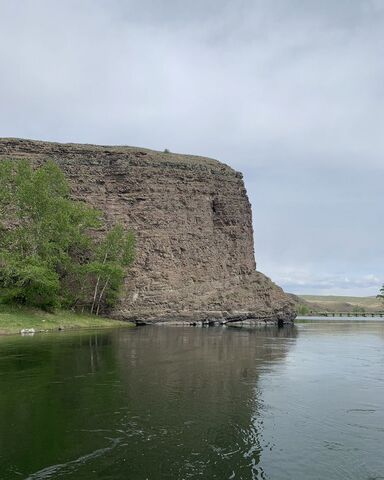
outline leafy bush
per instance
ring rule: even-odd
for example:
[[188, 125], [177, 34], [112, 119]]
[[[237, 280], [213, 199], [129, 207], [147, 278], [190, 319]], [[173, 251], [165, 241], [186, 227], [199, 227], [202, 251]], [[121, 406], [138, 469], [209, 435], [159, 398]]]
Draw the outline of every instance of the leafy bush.
[[306, 305], [301, 304], [297, 306], [297, 314], [300, 315], [308, 315], [310, 312], [310, 308]]

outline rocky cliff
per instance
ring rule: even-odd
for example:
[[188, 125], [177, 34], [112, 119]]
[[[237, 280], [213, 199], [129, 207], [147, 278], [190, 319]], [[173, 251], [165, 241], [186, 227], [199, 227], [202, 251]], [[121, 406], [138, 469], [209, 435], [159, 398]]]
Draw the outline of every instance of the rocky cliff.
[[251, 209], [241, 174], [215, 160], [194, 156], [164, 153], [138, 148], [53, 143], [15, 139], [0, 139], [0, 158], [27, 158], [37, 165], [49, 159], [56, 161], [66, 174], [71, 184], [73, 197], [91, 204], [102, 211], [108, 224], [119, 222], [137, 233], [137, 258], [127, 277], [120, 302], [112, 313], [114, 316], [137, 320], [154, 321], [244, 320], [249, 319], [291, 322], [294, 317], [292, 300], [269, 279], [257, 271], [254, 257]]

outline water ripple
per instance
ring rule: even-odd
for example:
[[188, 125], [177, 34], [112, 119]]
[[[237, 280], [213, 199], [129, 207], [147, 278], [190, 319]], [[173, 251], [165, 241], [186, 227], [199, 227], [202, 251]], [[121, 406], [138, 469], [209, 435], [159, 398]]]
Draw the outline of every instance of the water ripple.
[[52, 478], [57, 478], [57, 475], [61, 475], [73, 472], [80, 466], [95, 458], [99, 457], [112, 450], [121, 442], [121, 438], [110, 439], [112, 443], [107, 447], [102, 448], [94, 451], [86, 455], [80, 457], [74, 460], [61, 464], [52, 465], [38, 471], [25, 478], [25, 480], [40, 480]]

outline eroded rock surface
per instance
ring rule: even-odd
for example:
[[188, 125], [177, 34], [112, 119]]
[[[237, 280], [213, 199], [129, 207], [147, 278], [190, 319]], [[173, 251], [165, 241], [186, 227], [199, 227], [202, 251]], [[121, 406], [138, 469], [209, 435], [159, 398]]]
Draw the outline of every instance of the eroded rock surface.
[[108, 225], [117, 221], [136, 232], [137, 242], [137, 256], [126, 280], [121, 300], [111, 315], [121, 318], [156, 322], [161, 321], [243, 320], [247, 319], [284, 321], [289, 322], [294, 318], [293, 301], [269, 279], [257, 271], [254, 256], [251, 209], [241, 174], [215, 160], [194, 156], [158, 152], [134, 147], [117, 147], [54, 143], [15, 139], [0, 139], [0, 158], [28, 158], [37, 165], [50, 158], [58, 163], [66, 174], [71, 184], [73, 197], [84, 201], [103, 211]]

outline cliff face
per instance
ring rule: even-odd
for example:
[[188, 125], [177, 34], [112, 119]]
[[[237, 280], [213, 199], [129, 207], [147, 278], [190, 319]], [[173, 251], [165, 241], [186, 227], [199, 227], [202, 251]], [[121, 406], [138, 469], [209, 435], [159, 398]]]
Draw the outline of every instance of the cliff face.
[[152, 321], [231, 319], [271, 319], [290, 322], [294, 317], [292, 300], [278, 287], [255, 269], [251, 209], [241, 174], [215, 160], [200, 157], [158, 152], [130, 147], [112, 147], [53, 143], [14, 139], [0, 139], [0, 158], [27, 158], [37, 165], [50, 158], [58, 163], [69, 179], [74, 198], [85, 201], [104, 212], [107, 223], [119, 222], [137, 233], [137, 253], [135, 263], [127, 277], [121, 300], [112, 315], [129, 319]]

